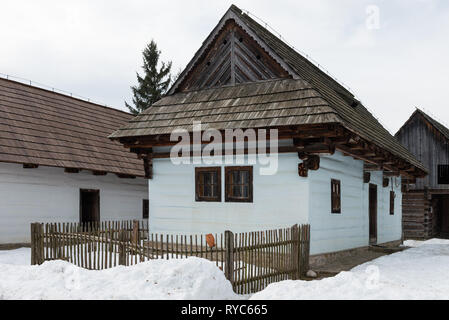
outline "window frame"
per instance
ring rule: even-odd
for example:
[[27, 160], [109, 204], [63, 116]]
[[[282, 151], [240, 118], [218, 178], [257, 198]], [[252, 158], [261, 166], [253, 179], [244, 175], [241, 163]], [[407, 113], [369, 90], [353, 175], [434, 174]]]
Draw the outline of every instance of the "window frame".
[[390, 193], [390, 197], [389, 210], [389, 214], [393, 216], [395, 213], [395, 199], [396, 195], [394, 191], [391, 190]]
[[[253, 166], [225, 166], [225, 202], [253, 203]], [[231, 186], [234, 185], [230, 183], [231, 176], [234, 171], [249, 171], [248, 184], [248, 197], [244, 198], [239, 198], [232, 196], [231, 191]]]
[[[217, 167], [196, 167], [195, 170], [195, 201], [198, 202], [221, 202], [221, 187], [222, 189], [221, 182], [221, 167], [219, 166]], [[199, 175], [205, 172], [213, 172], [217, 173], [217, 183], [216, 183], [218, 187], [217, 191], [217, 195], [213, 197], [208, 197], [200, 195], [200, 183]]]
[[[437, 181], [439, 185], [445, 185], [449, 184], [449, 168], [449, 164], [438, 164], [437, 169]], [[448, 174], [448, 176], [447, 176], [443, 178], [441, 174], [443, 170], [446, 170]], [[443, 169], [444, 168], [446, 169]]]
[[[341, 180], [335, 179], [331, 179], [331, 213], [334, 214], [340, 214], [342, 213], [341, 206]], [[338, 187], [339, 208], [335, 208], [335, 204], [334, 189], [334, 185], [337, 185]]]

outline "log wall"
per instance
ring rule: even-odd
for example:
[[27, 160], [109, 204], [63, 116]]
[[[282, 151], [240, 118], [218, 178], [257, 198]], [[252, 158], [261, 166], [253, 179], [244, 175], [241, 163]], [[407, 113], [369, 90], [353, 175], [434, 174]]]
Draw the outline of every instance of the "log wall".
[[427, 191], [423, 190], [415, 190], [403, 193], [402, 202], [403, 231], [405, 239], [428, 239], [432, 237], [434, 233], [433, 220], [433, 216], [431, 208], [431, 201]]

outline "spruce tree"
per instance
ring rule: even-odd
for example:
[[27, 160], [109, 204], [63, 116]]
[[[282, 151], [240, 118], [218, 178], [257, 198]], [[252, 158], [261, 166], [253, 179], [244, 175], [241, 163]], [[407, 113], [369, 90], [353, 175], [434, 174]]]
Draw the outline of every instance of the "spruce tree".
[[159, 68], [159, 63], [160, 53], [154, 40], [150, 42], [143, 51], [143, 64], [142, 68], [144, 71], [143, 77], [136, 72], [138, 84], [131, 87], [133, 94], [133, 99], [132, 99], [134, 106], [129, 105], [125, 100], [126, 106], [130, 112], [136, 115], [145, 110], [161, 98], [164, 93], [168, 90], [171, 83], [171, 77], [170, 73], [172, 64], [171, 60], [167, 63], [161, 62]]

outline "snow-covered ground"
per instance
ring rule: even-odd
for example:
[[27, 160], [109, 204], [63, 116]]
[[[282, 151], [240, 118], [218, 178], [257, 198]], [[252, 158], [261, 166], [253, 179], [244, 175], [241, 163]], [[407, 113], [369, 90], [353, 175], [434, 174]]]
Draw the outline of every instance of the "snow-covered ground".
[[[225, 299], [238, 299], [249, 298], [234, 294], [231, 286], [220, 269], [213, 263], [203, 259], [196, 258], [165, 260], [154, 260], [129, 267], [120, 267], [99, 271], [84, 270], [64, 261], [55, 261], [47, 262], [40, 266], [30, 266], [30, 249], [24, 248], [18, 250], [0, 251], [0, 299]], [[427, 241], [406, 241], [405, 245], [413, 248], [398, 253], [382, 257], [356, 267], [348, 272], [342, 272], [335, 277], [312, 281], [285, 281], [269, 285], [266, 289], [253, 295], [250, 299], [449, 299], [449, 240], [440, 240], [434, 239]]]
[[428, 241], [407, 241], [403, 244], [412, 248], [395, 254], [384, 256], [367, 263], [358, 266], [347, 272], [341, 272], [335, 277], [314, 281], [285, 281], [269, 285], [266, 289], [253, 295], [250, 299], [379, 299], [449, 299], [449, 244], [449, 240], [432, 239]]
[[233, 292], [231, 284], [226, 279], [222, 271], [216, 267], [214, 263], [207, 260], [193, 257], [187, 259], [161, 260], [155, 260], [128, 267], [121, 266], [101, 271], [94, 271], [83, 269], [64, 261], [54, 261], [46, 262], [40, 266], [30, 266], [30, 249], [23, 248], [9, 251], [0, 251], [0, 299], [161, 299], [239, 299], [240, 297]]

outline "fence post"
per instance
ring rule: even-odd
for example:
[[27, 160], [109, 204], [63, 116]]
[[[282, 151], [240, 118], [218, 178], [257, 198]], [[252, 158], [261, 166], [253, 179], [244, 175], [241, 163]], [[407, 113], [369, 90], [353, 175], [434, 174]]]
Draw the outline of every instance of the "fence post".
[[123, 228], [119, 232], [119, 265], [126, 265], [126, 240], [127, 242], [126, 232]]
[[138, 220], [134, 220], [133, 222], [132, 239], [132, 243], [134, 244], [138, 244], [139, 242], [139, 222]]
[[298, 225], [296, 223], [291, 229], [291, 236], [293, 241], [292, 250], [292, 259], [294, 266], [293, 280], [295, 280], [299, 279], [300, 275], [300, 251], [301, 253], [300, 246], [300, 241], [298, 229]]
[[310, 224], [308, 224], [304, 227], [306, 228], [305, 245], [305, 250], [304, 248], [305, 254], [305, 263], [304, 265], [305, 271], [304, 275], [308, 272], [309, 268], [310, 247], [310, 228], [311, 228]]
[[43, 238], [44, 234], [43, 229], [43, 225], [39, 223], [32, 223], [31, 226], [31, 265], [38, 265], [43, 263], [44, 261], [44, 257]]
[[233, 284], [234, 282], [234, 237], [232, 232], [228, 230], [226, 231], [225, 232], [225, 275], [228, 280]]
[[306, 275], [309, 268], [309, 262], [310, 240], [310, 225], [301, 225], [300, 232], [300, 236], [299, 240], [300, 244], [300, 256], [301, 254], [300, 263], [300, 276], [303, 276], [302, 277]]

